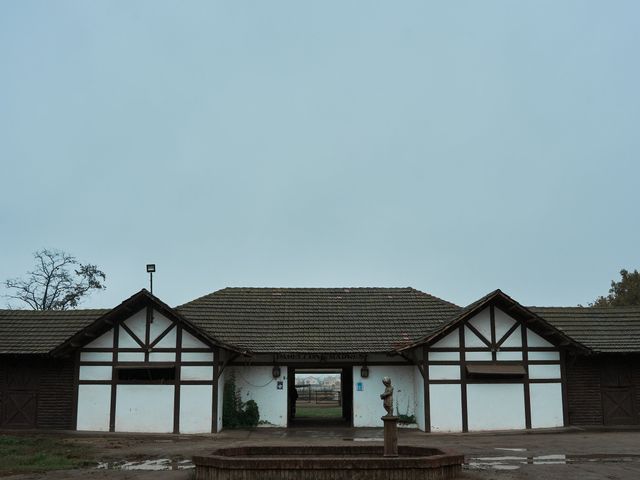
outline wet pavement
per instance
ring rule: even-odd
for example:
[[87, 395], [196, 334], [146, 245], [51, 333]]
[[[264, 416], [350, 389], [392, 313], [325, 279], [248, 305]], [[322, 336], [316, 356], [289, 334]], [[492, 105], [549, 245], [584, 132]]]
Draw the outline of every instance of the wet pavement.
[[[553, 431], [452, 434], [427, 434], [414, 430], [400, 429], [400, 444], [430, 446], [465, 454], [462, 479], [478, 479], [517, 480], [524, 479], [597, 480], [640, 479], [640, 431], [630, 430], [613, 431], [571, 429]], [[24, 480], [34, 478], [50, 480], [75, 479], [134, 479], [139, 480], [190, 479], [193, 471], [190, 456], [206, 454], [222, 446], [299, 444], [312, 445], [343, 445], [347, 442], [381, 443], [383, 435], [382, 429], [322, 428], [302, 428], [288, 429], [259, 428], [254, 430], [225, 431], [216, 435], [169, 435], [103, 434], [74, 432], [46, 434], [58, 437], [63, 441], [90, 447], [95, 463], [93, 467], [81, 470], [6, 477], [15, 480]]]
[[95, 468], [99, 470], [117, 470], [136, 471], [140, 470], [145, 471], [187, 470], [195, 468], [191, 460], [180, 460], [168, 458], [137, 461], [121, 461], [99, 462]]

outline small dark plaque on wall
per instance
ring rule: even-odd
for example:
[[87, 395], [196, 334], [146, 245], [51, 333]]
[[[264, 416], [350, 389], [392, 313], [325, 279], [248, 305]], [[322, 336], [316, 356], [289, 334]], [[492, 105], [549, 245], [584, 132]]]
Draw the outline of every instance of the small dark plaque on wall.
[[277, 384], [277, 389], [279, 390], [283, 390], [283, 381], [278, 381]]

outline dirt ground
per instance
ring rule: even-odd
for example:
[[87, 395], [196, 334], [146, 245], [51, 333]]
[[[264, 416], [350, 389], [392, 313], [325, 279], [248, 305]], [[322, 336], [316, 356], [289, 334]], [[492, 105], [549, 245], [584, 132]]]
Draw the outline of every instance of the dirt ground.
[[[572, 429], [552, 432], [474, 434], [426, 434], [413, 430], [400, 430], [400, 444], [425, 445], [456, 451], [465, 454], [466, 464], [461, 478], [468, 480], [511, 480], [532, 479], [595, 480], [640, 479], [640, 431], [630, 430], [613, 431]], [[193, 470], [188, 468], [191, 455], [205, 454], [220, 446], [259, 444], [339, 444], [344, 445], [348, 442], [381, 442], [382, 429], [318, 428], [273, 429], [260, 428], [252, 431], [226, 431], [216, 435], [191, 436], [186, 435], [91, 434], [78, 432], [46, 433], [62, 441], [87, 447], [88, 456], [97, 466], [84, 469], [8, 476], [2, 479], [20, 480], [33, 479], [59, 480], [66, 479], [101, 479], [172, 480], [193, 478]], [[1, 432], [13, 435], [33, 435], [37, 432]]]

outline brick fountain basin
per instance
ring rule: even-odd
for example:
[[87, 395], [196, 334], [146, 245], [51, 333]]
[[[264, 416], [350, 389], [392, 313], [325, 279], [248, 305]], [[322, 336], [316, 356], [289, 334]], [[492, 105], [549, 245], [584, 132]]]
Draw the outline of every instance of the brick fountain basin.
[[250, 446], [221, 448], [216, 450], [210, 455], [192, 457], [196, 470], [196, 480], [324, 480], [405, 480], [416, 479], [443, 480], [455, 478], [460, 471], [465, 456], [433, 448], [416, 446], [398, 446], [398, 457], [384, 457], [382, 445], [354, 445], [316, 446], [282, 445], [280, 446]]

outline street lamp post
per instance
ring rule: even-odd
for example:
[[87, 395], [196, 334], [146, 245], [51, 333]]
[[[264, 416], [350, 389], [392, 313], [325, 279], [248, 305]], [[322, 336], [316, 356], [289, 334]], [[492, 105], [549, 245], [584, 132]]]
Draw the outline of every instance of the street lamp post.
[[150, 293], [153, 294], [153, 274], [155, 271], [155, 264], [147, 264], [146, 267], [146, 271], [149, 273], [150, 277]]

